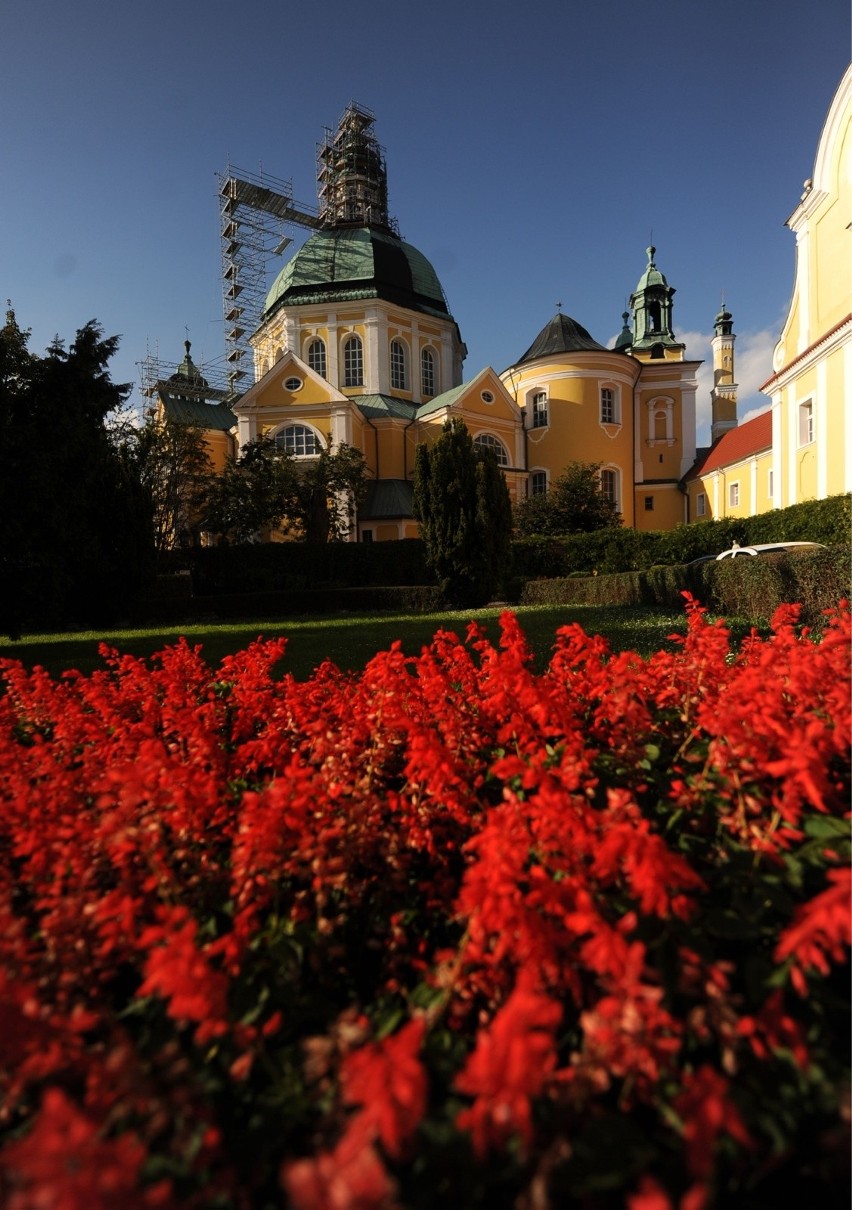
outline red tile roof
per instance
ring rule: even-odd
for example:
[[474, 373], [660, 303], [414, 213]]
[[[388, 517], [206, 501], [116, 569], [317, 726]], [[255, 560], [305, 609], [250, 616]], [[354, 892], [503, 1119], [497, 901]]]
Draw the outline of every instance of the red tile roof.
[[725, 433], [693, 467], [688, 477], [693, 478], [713, 471], [720, 467], [739, 463], [751, 456], [769, 449], [772, 444], [772, 418], [771, 411], [767, 411]]

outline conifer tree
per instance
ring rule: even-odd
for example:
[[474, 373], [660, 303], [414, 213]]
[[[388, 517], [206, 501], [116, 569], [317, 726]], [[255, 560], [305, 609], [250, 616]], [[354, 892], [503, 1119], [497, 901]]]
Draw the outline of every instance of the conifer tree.
[[104, 338], [95, 321], [81, 327], [68, 351], [57, 339], [42, 358], [27, 349], [28, 333], [21, 332], [10, 306], [0, 337], [0, 514], [5, 519], [0, 529], [0, 631], [15, 635], [23, 625], [101, 624], [116, 619], [151, 572], [150, 504], [141, 485], [112, 442], [106, 421], [120, 407], [130, 388], [112, 383], [106, 366], [117, 349], [117, 338]]
[[484, 606], [497, 592], [503, 581], [509, 564], [512, 517], [508, 487], [493, 450], [476, 447], [463, 421], [453, 418], [445, 423], [442, 434], [433, 446], [420, 445], [415, 456], [414, 509], [426, 547], [427, 560], [447, 601], [454, 605], [467, 608]]

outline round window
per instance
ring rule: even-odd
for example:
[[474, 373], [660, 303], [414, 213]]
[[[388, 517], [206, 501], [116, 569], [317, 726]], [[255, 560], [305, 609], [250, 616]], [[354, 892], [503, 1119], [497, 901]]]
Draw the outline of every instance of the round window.
[[493, 393], [487, 390], [481, 391], [481, 398], [485, 403], [489, 404], [493, 403], [494, 399]]
[[285, 379], [283, 384], [285, 389], [289, 392], [294, 392], [299, 390], [303, 384], [302, 380], [298, 377], [293, 376]]

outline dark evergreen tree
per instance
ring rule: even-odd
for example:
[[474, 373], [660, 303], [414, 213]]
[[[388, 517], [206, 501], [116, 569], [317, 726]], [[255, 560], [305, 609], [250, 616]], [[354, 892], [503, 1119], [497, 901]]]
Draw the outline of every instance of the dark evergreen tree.
[[574, 534], [621, 526], [622, 520], [616, 503], [601, 491], [599, 463], [571, 462], [551, 485], [547, 493], [528, 497], [515, 507], [515, 523], [518, 533], [523, 536]]
[[56, 340], [42, 359], [27, 350], [28, 334], [21, 331], [10, 309], [0, 336], [0, 505], [5, 524], [0, 529], [0, 567], [3, 583], [0, 629], [13, 635], [24, 625], [102, 624], [116, 619], [152, 572], [150, 505], [147, 494], [111, 439], [107, 422], [109, 415], [120, 407], [130, 388], [112, 383], [106, 366], [117, 349], [117, 338], [105, 339], [94, 321], [81, 328], [68, 351]]
[[508, 487], [493, 450], [476, 447], [463, 421], [453, 418], [446, 422], [441, 435], [433, 446], [420, 445], [416, 452], [414, 490], [414, 509], [426, 548], [427, 560], [447, 601], [459, 607], [474, 608], [486, 605], [502, 585], [509, 566], [512, 517]]

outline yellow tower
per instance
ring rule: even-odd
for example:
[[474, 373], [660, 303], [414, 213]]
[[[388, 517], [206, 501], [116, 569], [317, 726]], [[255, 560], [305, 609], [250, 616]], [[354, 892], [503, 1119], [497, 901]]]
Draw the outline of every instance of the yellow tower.
[[714, 328], [715, 333], [711, 342], [713, 357], [713, 388], [711, 393], [712, 411], [711, 437], [714, 444], [727, 431], [737, 426], [737, 386], [734, 374], [734, 344], [736, 337], [733, 332], [732, 315], [723, 305], [716, 317]]

